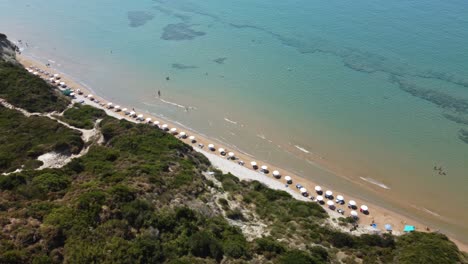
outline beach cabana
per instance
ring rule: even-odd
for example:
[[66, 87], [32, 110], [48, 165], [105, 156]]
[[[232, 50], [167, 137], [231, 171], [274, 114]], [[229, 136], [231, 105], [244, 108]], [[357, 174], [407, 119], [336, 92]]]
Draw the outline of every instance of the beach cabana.
[[261, 166], [261, 168], [262, 172], [267, 173], [268, 173], [268, 167], [265, 165]]
[[317, 202], [322, 203], [323, 203], [324, 198], [322, 197], [324, 196], [318, 195], [316, 198]]
[[209, 150], [214, 151], [215, 149], [215, 148], [214, 144], [209, 144], [208, 147]]
[[251, 165], [254, 169], [257, 169], [258, 167], [257, 163], [254, 161], [253, 162], [252, 160]]
[[280, 178], [281, 176], [280, 172], [276, 170], [275, 169], [272, 173], [272, 175], [276, 178]]
[[290, 176], [286, 176], [284, 177], [286, 181], [286, 183], [291, 184], [292, 184], [292, 178]]
[[355, 218], [359, 217], [358, 216], [358, 213], [357, 212], [353, 210], [353, 211], [350, 212], [350, 215]]
[[171, 133], [175, 135], [178, 133], [177, 130], [177, 128], [171, 128], [170, 130], [170, 134]]
[[328, 199], [327, 204], [330, 209], [334, 209], [335, 207], [335, 203], [333, 201], [329, 200]]
[[333, 195], [333, 192], [329, 190], [328, 189], [325, 193], [325, 197], [329, 199], [331, 199]]
[[233, 152], [229, 152], [228, 154], [228, 158], [231, 159], [235, 159], [235, 154]]
[[367, 212], [368, 211], [368, 207], [365, 205], [361, 205], [360, 210], [362, 212]]
[[152, 118], [146, 118], [145, 121], [147, 123], [151, 123], [152, 122]]
[[195, 144], [196, 140], [195, 136], [190, 136], [189, 139], [193, 144], [194, 142]]

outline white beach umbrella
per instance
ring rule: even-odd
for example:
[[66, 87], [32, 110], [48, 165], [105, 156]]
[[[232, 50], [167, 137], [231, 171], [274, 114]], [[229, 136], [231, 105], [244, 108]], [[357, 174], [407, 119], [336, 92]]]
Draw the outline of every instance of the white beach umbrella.
[[235, 154], [233, 152], [229, 152], [228, 155], [230, 158], [234, 158], [235, 156]]
[[92, 94], [88, 94], [87, 97], [88, 99], [93, 100], [93, 95]]
[[151, 118], [147, 118], [146, 117], [145, 122], [150, 123], [151, 123], [152, 119]]
[[122, 111], [125, 112], [129, 110], [127, 108], [123, 108]]
[[319, 186], [315, 186], [315, 191], [318, 192], [322, 191], [322, 188]]
[[117, 105], [114, 107], [115, 111], [120, 111], [121, 110], [119, 105]]
[[172, 134], [177, 134], [177, 128], [171, 128], [170, 131]]
[[132, 110], [129, 114], [130, 117], [132, 117], [136, 115], [137, 114], [133, 111]]
[[333, 201], [329, 200], [327, 201], [327, 205], [331, 207], [332, 205], [333, 207], [335, 203]]
[[65, 82], [60, 82], [58, 83], [62, 86], [65, 85]]
[[185, 132], [181, 132], [180, 134], [179, 132], [179, 136], [182, 138], [186, 138], [186, 133]]
[[55, 78], [59, 78], [60, 77], [59, 74], [53, 74], [54, 79]]
[[293, 181], [291, 180], [293, 179], [289, 176], [285, 176], [286, 183], [287, 182]]
[[350, 213], [351, 216], [356, 217], [358, 216], [358, 213], [356, 211], [352, 210]]
[[320, 195], [316, 197], [316, 200], [320, 202], [321, 200], [322, 202], [324, 198], [323, 197], [323, 196]]
[[160, 122], [159, 121], [155, 121], [153, 123], [155, 126], [159, 126]]
[[266, 165], [262, 165], [264, 166], [261, 166], [261, 169], [264, 171], [268, 171], [268, 167]]
[[34, 70], [33, 75], [38, 75], [39, 74], [36, 70], [35, 72]]
[[223, 148], [219, 148], [218, 151], [220, 154], [224, 154], [225, 153], [225, 149]]
[[303, 187], [301, 188], [300, 189], [301, 194], [302, 193], [306, 193], [307, 191], [307, 189]]
[[107, 107], [109, 108], [113, 108], [113, 103], [109, 102], [108, 104], [107, 102]]
[[341, 195], [337, 195], [337, 200], [342, 201], [344, 200], [344, 197]]
[[254, 161], [253, 161], [250, 163], [252, 167], [257, 167], [257, 163]]
[[144, 117], [143, 114], [139, 114], [138, 116], [137, 114], [137, 119], [142, 120], [143, 120]]
[[168, 125], [167, 124], [163, 124], [161, 128], [164, 130], [168, 130]]
[[50, 83], [51, 82], [54, 82], [54, 78], [49, 78]]
[[332, 196], [333, 195], [332, 191], [328, 190], [325, 192], [326, 196]]
[[365, 205], [361, 205], [360, 209], [363, 211], [368, 211], [368, 207]]
[[75, 93], [73, 92], [69, 94], [71, 95], [69, 96], [74, 97], [75, 95]]
[[279, 177], [280, 175], [279, 171], [276, 170], [275, 169], [272, 173], [274, 177]]
[[209, 143], [208, 148], [213, 151], [214, 149], [215, 151], [215, 147], [214, 144], [210, 144]]
[[189, 139], [192, 143], [196, 142], [196, 140], [195, 136], [190, 136]]
[[350, 200], [349, 203], [350, 206], [356, 206], [357, 204], [354, 200]]

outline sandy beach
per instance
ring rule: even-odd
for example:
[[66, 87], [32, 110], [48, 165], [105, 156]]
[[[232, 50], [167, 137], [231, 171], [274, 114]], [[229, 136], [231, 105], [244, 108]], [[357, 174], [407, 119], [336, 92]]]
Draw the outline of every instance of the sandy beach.
[[[353, 200], [357, 202], [360, 228], [357, 232], [386, 232], [384, 226], [389, 223], [393, 229], [393, 234], [398, 235], [403, 233], [403, 229], [405, 225], [414, 225], [417, 231], [436, 231], [436, 227], [427, 226], [406, 216], [402, 215], [380, 206], [374, 204], [370, 201], [364, 201], [356, 198], [351, 194], [340, 192], [339, 186], [324, 186], [317, 182], [314, 182], [298, 175], [282, 169], [275, 166], [266, 161], [259, 160], [244, 153], [229, 149], [226, 144], [220, 144], [215, 141], [194, 132], [189, 129], [163, 119], [159, 117], [149, 115], [135, 108], [136, 115], [143, 115], [142, 121], [138, 121], [121, 111], [117, 112], [113, 109], [106, 107], [109, 102], [105, 98], [95, 94], [66, 75], [24, 56], [19, 55], [16, 59], [26, 67], [36, 67], [41, 69], [50, 73], [59, 73], [61, 77], [61, 81], [65, 82], [69, 88], [74, 90], [79, 89], [84, 93], [81, 95], [76, 94], [75, 102], [84, 101], [84, 103], [106, 110], [107, 114], [120, 119], [124, 118], [133, 122], [139, 122], [144, 123], [146, 118], [151, 118], [152, 122], [159, 121], [161, 126], [166, 123], [169, 129], [175, 128], [178, 133], [183, 132], [187, 134], [186, 138], [179, 138], [186, 143], [192, 145], [195, 150], [204, 154], [210, 160], [214, 167], [218, 168], [224, 172], [230, 172], [241, 179], [248, 180], [257, 180], [274, 189], [278, 189], [286, 191], [292, 195], [297, 199], [316, 202], [309, 198], [312, 196], [316, 197], [317, 193], [313, 189], [319, 184], [324, 192], [328, 190], [332, 191], [334, 198], [331, 200], [335, 201], [337, 195], [343, 195], [345, 203], [342, 205], [335, 203], [336, 209], [331, 211], [326, 204], [322, 205], [332, 218], [344, 217], [349, 216], [351, 210], [347, 205], [349, 200]], [[302, 196], [298, 189], [296, 188], [296, 184], [300, 184], [307, 189], [310, 196], [306, 197]], [[462, 251], [468, 251], [468, 245], [452, 239], [459, 247]], [[130, 112], [134, 107], [122, 104], [124, 102], [112, 102], [114, 106], [120, 104], [120, 109], [127, 108]], [[369, 208], [369, 214], [364, 214], [359, 211], [360, 205], [367, 205]], [[227, 152], [234, 151], [236, 160], [227, 160]], [[286, 186], [285, 176], [290, 176], [292, 179], [292, 184]], [[261, 166], [268, 166], [268, 173], [260, 173]], [[221, 155], [218, 151], [219, 147], [225, 149], [226, 155]], [[252, 160], [258, 164], [258, 169], [253, 169], [251, 165]], [[280, 177], [273, 177], [272, 172], [276, 170], [280, 173]], [[208, 150], [208, 144], [214, 144], [214, 151]], [[194, 143], [187, 137], [195, 136], [197, 142]], [[93, 94], [93, 101], [85, 97], [89, 94]], [[345, 211], [343, 215], [336, 212], [339, 208]], [[369, 227], [372, 223], [377, 224], [376, 228]], [[238, 164], [239, 161], [244, 161], [244, 166]], [[40, 74], [45, 79], [51, 78]], [[100, 103], [95, 103], [97, 99]]]

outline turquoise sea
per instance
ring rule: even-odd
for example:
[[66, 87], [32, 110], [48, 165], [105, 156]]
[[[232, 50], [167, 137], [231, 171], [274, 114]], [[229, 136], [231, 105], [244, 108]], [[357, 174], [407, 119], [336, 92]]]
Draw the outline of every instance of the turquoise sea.
[[[382, 1], [312, 0], [279, 1], [251, 0], [226, 1], [222, 0], [144, 0], [138, 1], [0, 0], [0, 30], [14, 40], [22, 40], [21, 48], [25, 54], [59, 69], [92, 88], [95, 92], [118, 103], [161, 115], [255, 156], [341, 191], [369, 200], [410, 216], [468, 243], [468, 207], [466, 201], [468, 190], [468, 2], [460, 0], [437, 1], [407, 0]], [[162, 94], [162, 102], [156, 95], [159, 89]]]

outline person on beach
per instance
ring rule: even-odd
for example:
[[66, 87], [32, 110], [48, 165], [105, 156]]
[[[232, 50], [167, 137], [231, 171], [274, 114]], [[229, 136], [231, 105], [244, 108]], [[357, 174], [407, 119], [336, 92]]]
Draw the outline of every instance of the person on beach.
[[160, 98], [161, 97], [161, 93], [159, 89], [158, 91], [158, 97]]

